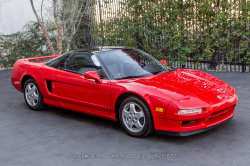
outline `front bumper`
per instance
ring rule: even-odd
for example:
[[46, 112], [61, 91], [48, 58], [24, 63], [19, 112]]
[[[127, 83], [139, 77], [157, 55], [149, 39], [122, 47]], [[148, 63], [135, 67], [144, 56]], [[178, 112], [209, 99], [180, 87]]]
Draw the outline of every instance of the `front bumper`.
[[198, 119], [193, 119], [191, 115], [189, 118], [191, 119], [182, 120], [164, 119], [158, 119], [154, 118], [154, 122], [155, 132], [159, 134], [169, 135], [180, 136], [186, 136], [202, 132], [211, 129], [220, 125], [228, 121], [233, 117], [236, 104], [237, 103], [234, 104], [229, 107], [212, 112], [207, 116], [196, 118]]
[[166, 131], [162, 130], [155, 130], [155, 133], [158, 134], [166, 135], [175, 136], [187, 136], [199, 133], [212, 129], [221, 125], [227, 122], [233, 118], [233, 115], [232, 117], [222, 122], [210, 127], [196, 130], [181, 132]]

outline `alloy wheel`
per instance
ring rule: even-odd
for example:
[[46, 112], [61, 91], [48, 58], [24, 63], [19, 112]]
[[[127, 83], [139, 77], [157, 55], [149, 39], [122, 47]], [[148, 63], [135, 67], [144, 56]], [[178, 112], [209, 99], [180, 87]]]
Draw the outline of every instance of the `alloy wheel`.
[[28, 83], [25, 88], [25, 96], [27, 101], [30, 106], [36, 106], [38, 102], [39, 96], [38, 90], [35, 84], [31, 83]]
[[143, 128], [145, 124], [145, 116], [143, 111], [141, 107], [137, 104], [133, 102], [129, 102], [123, 107], [122, 114], [122, 118], [125, 126], [129, 131], [134, 132], [140, 132]]

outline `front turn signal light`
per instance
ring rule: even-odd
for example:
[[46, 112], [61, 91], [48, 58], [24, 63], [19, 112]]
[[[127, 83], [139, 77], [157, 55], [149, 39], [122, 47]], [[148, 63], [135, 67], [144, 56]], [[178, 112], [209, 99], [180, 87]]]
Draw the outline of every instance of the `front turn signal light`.
[[236, 100], [236, 95], [235, 95], [230, 99], [227, 101], [232, 103], [233, 101], [234, 103], [235, 98]]
[[163, 112], [163, 108], [157, 107], [155, 109], [156, 112]]

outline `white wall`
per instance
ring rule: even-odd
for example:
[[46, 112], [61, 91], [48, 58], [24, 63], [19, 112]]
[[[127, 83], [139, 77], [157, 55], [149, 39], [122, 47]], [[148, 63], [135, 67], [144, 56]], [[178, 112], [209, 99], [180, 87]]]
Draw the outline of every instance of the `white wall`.
[[[15, 33], [16, 32], [20, 31], [27, 22], [32, 21], [36, 21], [36, 18], [33, 12], [31, 5], [30, 0], [0, 0], [0, 33], [7, 34]], [[37, 10], [40, 10], [40, 7], [42, 0], [34, 0], [34, 5]]]

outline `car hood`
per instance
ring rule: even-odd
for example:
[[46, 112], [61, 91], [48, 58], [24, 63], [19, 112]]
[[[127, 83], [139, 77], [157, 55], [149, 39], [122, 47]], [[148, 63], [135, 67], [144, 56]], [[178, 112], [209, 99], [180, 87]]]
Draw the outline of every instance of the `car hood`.
[[219, 103], [225, 100], [228, 100], [234, 97], [235, 91], [230, 85], [215, 77], [204, 72], [193, 70], [186, 70], [177, 70], [162, 74], [156, 75], [151, 77], [147, 77], [141, 78], [135, 81], [135, 82], [149, 86], [156, 89], [169, 96], [176, 100], [181, 100], [186, 99], [191, 97], [196, 97], [210, 105], [212, 104]]

